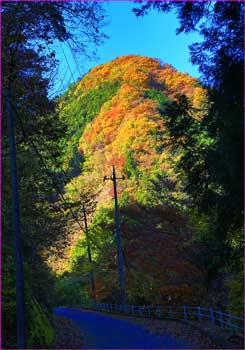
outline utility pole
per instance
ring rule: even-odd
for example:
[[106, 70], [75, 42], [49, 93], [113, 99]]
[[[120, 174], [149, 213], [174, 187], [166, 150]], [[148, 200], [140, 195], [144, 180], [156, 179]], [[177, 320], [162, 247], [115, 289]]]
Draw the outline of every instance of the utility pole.
[[10, 165], [11, 181], [12, 203], [12, 217], [13, 221], [14, 243], [15, 270], [16, 276], [16, 308], [17, 330], [17, 345], [18, 349], [26, 349], [25, 332], [25, 317], [24, 294], [24, 281], [23, 262], [22, 243], [22, 239], [20, 223], [19, 197], [18, 182], [17, 174], [16, 157], [16, 150], [14, 130], [14, 124], [12, 106], [12, 98], [11, 83], [9, 83], [7, 99], [7, 111], [8, 133], [10, 153]]
[[91, 255], [90, 244], [88, 232], [87, 218], [86, 214], [86, 210], [83, 202], [83, 212], [84, 218], [85, 230], [87, 245], [88, 258], [91, 269], [90, 274], [90, 284], [94, 301], [96, 302], [96, 293], [95, 289], [94, 276], [92, 268], [92, 259]]
[[104, 177], [104, 181], [108, 180], [112, 180], [113, 182], [114, 193], [115, 207], [115, 218], [116, 226], [117, 246], [118, 265], [119, 275], [120, 289], [121, 303], [122, 305], [126, 304], [125, 286], [124, 273], [124, 267], [123, 256], [122, 247], [121, 234], [119, 216], [118, 206], [117, 193], [117, 186], [116, 181], [120, 179], [125, 180], [124, 179], [126, 178], [123, 176], [119, 178], [116, 177], [115, 167], [113, 164], [113, 171], [112, 176], [108, 177], [106, 176]]

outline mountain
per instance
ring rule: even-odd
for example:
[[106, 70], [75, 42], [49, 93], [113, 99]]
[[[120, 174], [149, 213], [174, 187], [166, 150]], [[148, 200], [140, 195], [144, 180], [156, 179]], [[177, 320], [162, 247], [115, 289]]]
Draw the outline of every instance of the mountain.
[[[58, 117], [67, 124], [67, 131], [63, 141], [64, 148], [63, 165], [71, 177], [65, 188], [65, 196], [70, 203], [80, 205], [79, 191], [93, 199], [96, 206], [94, 213], [89, 216], [89, 230], [98, 300], [118, 300], [117, 250], [114, 226], [113, 189], [111, 181], [103, 181], [104, 176], [111, 176], [113, 164], [118, 177], [125, 176], [125, 180], [118, 180], [118, 194], [125, 266], [127, 297], [131, 302], [174, 303], [196, 303], [200, 298], [200, 282], [203, 278], [201, 270], [195, 262], [190, 247], [192, 234], [190, 200], [184, 190], [185, 178], [181, 171], [177, 171], [175, 166], [183, 151], [181, 147], [173, 146], [167, 124], [168, 113], [174, 110], [185, 110], [193, 118], [198, 120], [206, 115], [208, 106], [207, 92], [197, 80], [185, 73], [181, 73], [168, 64], [162, 64], [159, 60], [136, 55], [120, 56], [112, 61], [94, 68], [68, 90], [59, 100]], [[82, 288], [89, 291], [88, 274], [91, 268], [87, 262], [86, 240], [78, 227], [73, 227], [72, 241], [66, 254], [67, 263], [60, 268], [67, 278], [76, 281], [82, 276]]]

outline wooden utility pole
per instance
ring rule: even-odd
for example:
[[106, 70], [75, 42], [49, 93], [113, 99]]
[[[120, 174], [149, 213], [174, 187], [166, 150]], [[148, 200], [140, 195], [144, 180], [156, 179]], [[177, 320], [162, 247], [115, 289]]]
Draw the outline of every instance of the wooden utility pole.
[[88, 232], [87, 218], [86, 214], [86, 210], [83, 202], [83, 210], [84, 220], [85, 230], [87, 245], [88, 258], [91, 270], [90, 271], [90, 284], [94, 301], [96, 301], [96, 293], [95, 289], [94, 276], [92, 268], [93, 268], [92, 261], [90, 246], [90, 244]]
[[9, 83], [7, 99], [7, 111], [8, 133], [10, 153], [10, 167], [11, 183], [12, 205], [12, 218], [13, 222], [14, 242], [15, 269], [16, 277], [16, 307], [17, 329], [17, 345], [18, 349], [26, 349], [25, 328], [25, 317], [24, 294], [24, 279], [23, 264], [22, 241], [20, 222], [19, 197], [18, 182], [17, 174], [16, 157], [16, 150], [14, 130], [14, 123], [12, 107], [12, 97], [11, 84]]
[[111, 175], [108, 179], [106, 175], [104, 178], [104, 181], [109, 180], [113, 181], [114, 194], [115, 208], [115, 218], [116, 226], [117, 246], [118, 267], [119, 274], [120, 290], [121, 303], [122, 305], [126, 304], [125, 286], [124, 271], [124, 265], [122, 247], [121, 234], [119, 216], [118, 206], [117, 193], [117, 185], [116, 181], [120, 179], [125, 180], [124, 179], [126, 178], [123, 176], [119, 178], [116, 177], [115, 167], [113, 164], [113, 170], [112, 177]]

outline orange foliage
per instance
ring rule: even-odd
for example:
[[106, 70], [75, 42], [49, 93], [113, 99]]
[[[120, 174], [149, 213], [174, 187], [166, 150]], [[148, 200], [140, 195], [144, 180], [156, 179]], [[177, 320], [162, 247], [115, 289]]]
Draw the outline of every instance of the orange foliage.
[[[132, 199], [136, 198], [137, 187], [141, 185], [142, 178], [138, 174], [143, 175], [149, 173], [157, 163], [158, 170], [164, 170], [168, 175], [172, 170], [171, 179], [177, 181], [176, 176], [173, 172], [173, 166], [180, 155], [173, 155], [164, 123], [164, 116], [160, 115], [159, 108], [159, 102], [146, 96], [146, 90], [154, 90], [170, 98], [174, 99], [177, 94], [185, 94], [189, 99], [194, 109], [200, 109], [193, 117], [200, 118], [205, 114], [207, 106], [207, 94], [196, 79], [184, 73], [180, 73], [170, 65], [161, 65], [157, 59], [133, 55], [119, 57], [112, 61], [94, 68], [77, 84], [75, 93], [78, 97], [99, 86], [106, 81], [120, 81], [121, 85], [114, 96], [102, 106], [99, 112], [86, 127], [79, 141], [79, 150], [85, 155], [87, 170], [81, 176], [85, 183], [94, 183], [94, 187], [101, 186], [97, 200], [103, 202], [110, 201], [114, 191], [111, 185], [97, 185], [96, 180], [102, 181], [104, 175], [110, 176], [112, 172], [112, 165], [116, 166], [117, 176], [127, 173], [125, 169], [130, 156], [131, 166], [137, 168], [137, 175], [124, 181], [119, 181], [118, 188], [118, 194], [125, 193]], [[200, 273], [186, 258], [181, 247], [186, 238], [187, 229], [185, 229], [188, 220], [175, 209], [158, 207], [152, 210], [152, 216], [149, 220], [150, 225], [141, 228], [138, 232], [124, 221], [122, 225], [122, 233], [128, 243], [125, 247], [125, 254], [137, 270], [144, 271], [153, 276], [157, 285], [153, 286], [152, 293], [156, 291], [166, 298], [170, 295], [179, 300], [184, 293], [190, 297], [194, 292], [193, 288], [189, 286], [188, 279], [198, 279]], [[111, 294], [111, 290], [105, 277], [102, 276], [100, 282], [96, 287], [101, 298]], [[144, 216], [138, 206], [132, 204], [127, 207], [128, 212], [132, 212], [132, 217]], [[157, 231], [151, 230], [159, 223], [162, 228]], [[132, 284], [130, 277], [126, 275], [126, 282]], [[132, 288], [139, 288], [132, 285]]]

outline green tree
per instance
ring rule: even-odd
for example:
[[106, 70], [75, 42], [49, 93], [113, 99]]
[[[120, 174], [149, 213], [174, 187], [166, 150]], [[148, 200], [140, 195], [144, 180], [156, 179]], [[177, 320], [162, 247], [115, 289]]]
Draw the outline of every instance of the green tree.
[[[202, 83], [208, 88], [210, 105], [208, 115], [198, 120], [191, 118], [186, 107], [188, 102], [185, 96], [179, 97], [179, 104], [169, 104], [167, 122], [172, 143], [183, 148], [183, 154], [178, 164], [177, 170], [183, 172], [187, 180], [186, 189], [193, 199], [193, 204], [199, 209], [199, 213], [206, 213], [209, 224], [204, 231], [198, 233], [199, 251], [198, 261], [202, 263], [209, 284], [222, 271], [226, 271], [225, 265], [232, 276], [229, 285], [231, 290], [230, 294], [232, 306], [242, 299], [238, 295], [242, 288], [242, 279], [235, 285], [234, 278], [241, 275], [241, 266], [239, 262], [243, 252], [242, 232], [243, 218], [243, 89], [244, 63], [244, 3], [240, 1], [192, 2], [177, 2], [160, 1], [156, 2], [145, 2], [133, 10], [137, 16], [145, 15], [151, 9], [155, 9], [161, 12], [175, 11], [181, 25], [176, 29], [176, 34], [198, 31], [203, 40], [190, 46], [190, 54], [192, 63], [197, 65], [202, 75]], [[205, 256], [209, 259], [199, 259]]]
[[[199, 124], [189, 118], [189, 122], [181, 122], [182, 134], [190, 135], [186, 144], [189, 148], [189, 152], [181, 161], [181, 165], [185, 167], [187, 177], [189, 181], [188, 189], [202, 210], [215, 210], [217, 214], [217, 222], [216, 229], [225, 236], [228, 231], [242, 226], [242, 203], [243, 153], [242, 149], [243, 135], [243, 102], [243, 32], [244, 22], [243, 18], [244, 8], [243, 2], [173, 2], [161, 1], [143, 3], [133, 10], [137, 16], [145, 15], [152, 8], [165, 12], [175, 10], [181, 26], [176, 30], [177, 34], [182, 32], [186, 33], [196, 30], [203, 36], [203, 42], [195, 43], [190, 46], [191, 61], [198, 65], [204, 85], [209, 88], [211, 107], [208, 115]], [[194, 137], [197, 143], [204, 142], [198, 151], [191, 154], [190, 149], [193, 145]], [[174, 113], [172, 125], [176, 122], [175, 130], [171, 129], [172, 136], [180, 139], [176, 129], [181, 117], [177, 121]], [[214, 140], [211, 147], [209, 141], [210, 139]], [[195, 166], [196, 172], [192, 172]], [[207, 138], [207, 142], [203, 139]]]
[[[53, 82], [49, 78], [58, 63], [52, 45], [58, 42], [70, 42], [72, 47], [87, 57], [92, 54], [89, 47], [91, 43], [99, 44], [104, 36], [101, 32], [101, 27], [103, 23], [103, 12], [101, 6], [96, 3], [42, 3], [4, 2], [1, 7], [2, 14], [3, 80], [3, 111], [6, 115], [7, 88], [11, 84], [12, 94], [11, 101], [14, 117], [20, 199], [21, 221], [24, 243], [25, 276], [26, 288], [26, 304], [33, 307], [27, 307], [28, 335], [28, 344], [32, 347], [37, 346], [41, 347], [52, 346], [53, 335], [48, 321], [41, 310], [47, 307], [50, 309], [54, 300], [52, 293], [52, 286], [54, 279], [44, 261], [50, 248], [54, 245], [59, 246], [60, 238], [64, 233], [65, 221], [59, 207], [55, 202], [57, 198], [56, 189], [61, 190], [63, 185], [59, 171], [61, 165], [59, 158], [62, 154], [62, 146], [60, 140], [66, 129], [66, 125], [60, 122], [54, 112], [55, 103], [48, 98], [48, 90]], [[15, 315], [14, 270], [12, 258], [13, 252], [13, 238], [11, 212], [11, 193], [8, 157], [9, 153], [6, 128], [6, 118], [3, 118], [3, 170], [4, 174], [3, 199], [3, 264], [11, 263], [9, 269], [3, 268], [3, 300], [5, 307], [3, 311], [3, 326], [4, 342], [15, 349]], [[47, 340], [39, 337], [40, 327], [47, 330]], [[54, 162], [54, 158], [58, 160], [58, 165]]]

